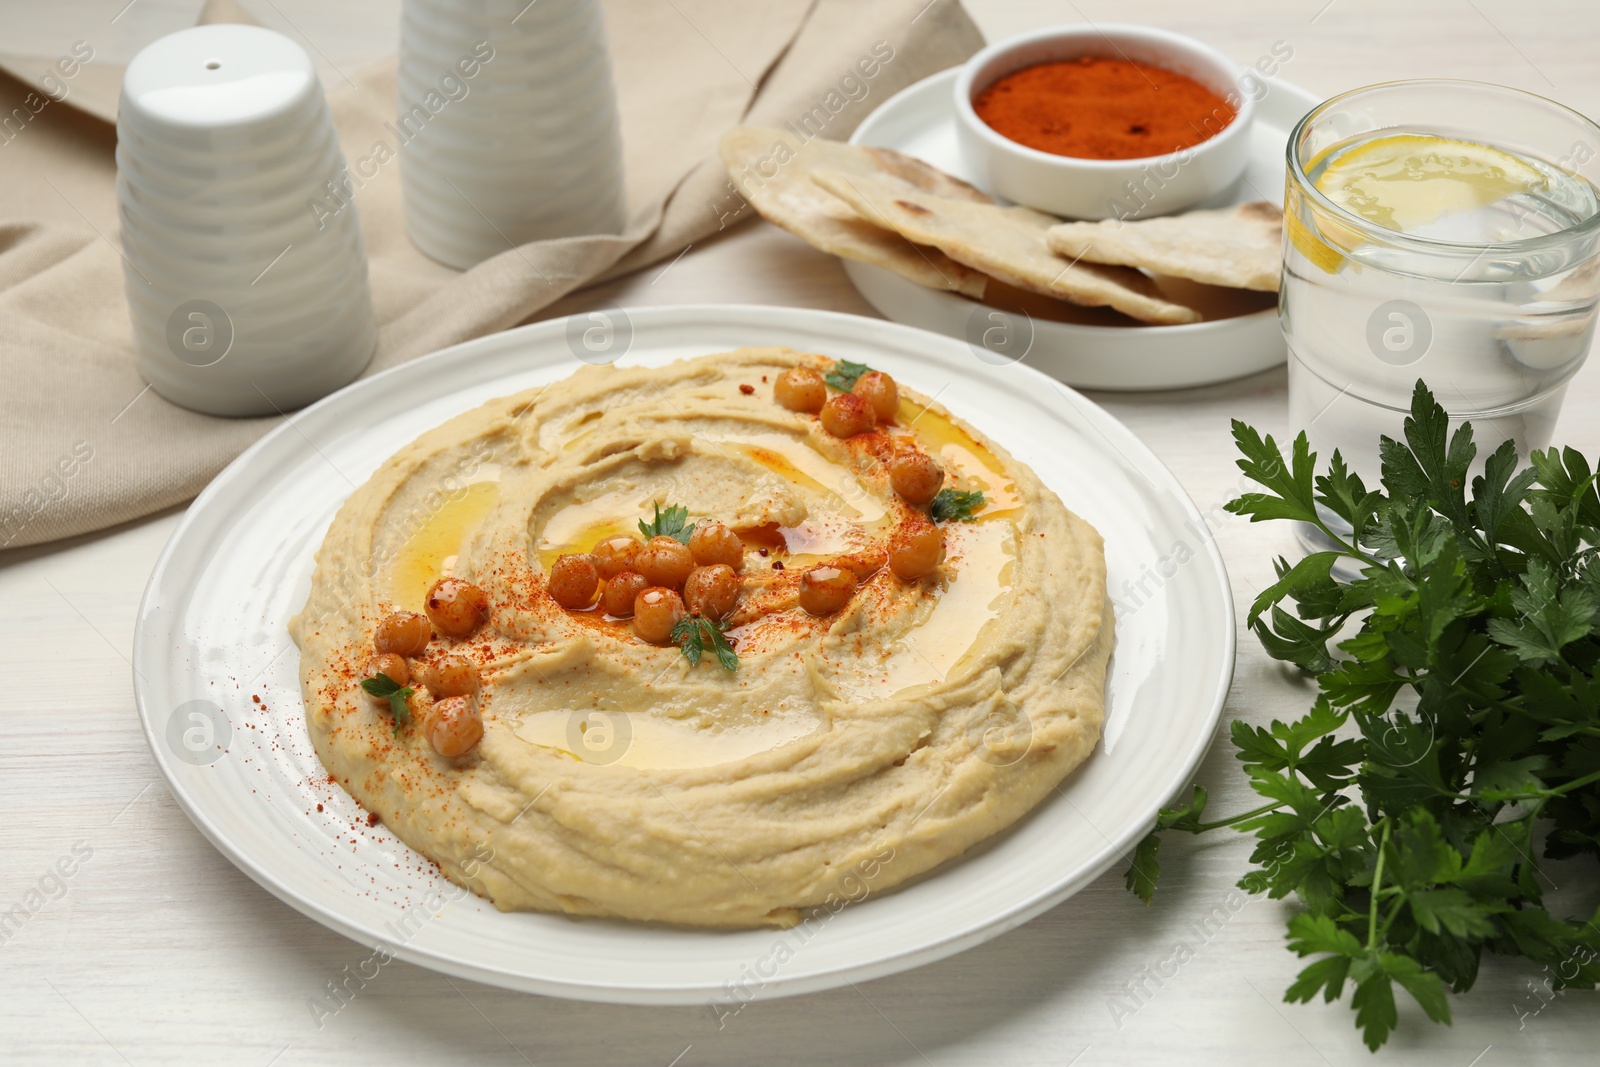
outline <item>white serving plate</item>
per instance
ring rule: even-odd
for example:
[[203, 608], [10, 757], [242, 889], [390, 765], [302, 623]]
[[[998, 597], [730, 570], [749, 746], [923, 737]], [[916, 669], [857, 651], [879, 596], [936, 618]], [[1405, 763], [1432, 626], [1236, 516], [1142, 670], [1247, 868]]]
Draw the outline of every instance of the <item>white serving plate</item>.
[[[1228, 296], [1226, 292], [1173, 280], [1174, 293], [1206, 293], [1205, 322], [1167, 326], [1141, 325], [1104, 309], [1078, 309], [1064, 303], [993, 286], [985, 303], [918, 285], [884, 268], [843, 260], [845, 271], [865, 298], [885, 317], [981, 345], [985, 330], [1006, 330], [1007, 353], [1077, 388], [1116, 390], [1152, 390], [1188, 387], [1233, 379], [1279, 365], [1287, 359], [1274, 302], [1269, 293]], [[960, 153], [953, 90], [961, 68], [952, 68], [916, 83], [886, 101], [857, 128], [850, 143], [894, 148], [970, 181], [973, 176]], [[1210, 208], [1260, 199], [1282, 204], [1287, 136], [1297, 121], [1321, 99], [1280, 79], [1259, 79], [1266, 92], [1259, 100], [1251, 133], [1250, 161], [1240, 183], [1197, 207]], [[1236, 315], [1239, 307], [1259, 309]]]
[[[1127, 853], [1165, 800], [1186, 783], [1209, 744], [1231, 678], [1235, 641], [1233, 609], [1223, 564], [1201, 517], [1171, 474], [1131, 432], [1083, 397], [1024, 365], [986, 365], [960, 342], [881, 320], [788, 308], [704, 306], [610, 312], [630, 317], [631, 346], [620, 362], [652, 365], [747, 345], [779, 344], [869, 363], [944, 404], [1010, 449], [1104, 535], [1118, 618], [1104, 741], [1052, 798], [1012, 829], [913, 884], [845, 906], [803, 945], [795, 933], [770, 930], [715, 932], [528, 913], [506, 914], [450, 885], [328, 780], [307, 738], [297, 680], [298, 657], [284, 628], [307, 594], [316, 549], [338, 506], [384, 459], [424, 430], [486, 400], [564, 377], [577, 367], [568, 319], [541, 323], [465, 343], [364, 380], [291, 417], [222, 472], [192, 505], [157, 563], [140, 609], [134, 651], [136, 702], [152, 752], [175, 797], [214, 846], [270, 892], [334, 930], [418, 964], [486, 983], [557, 996], [630, 1003], [719, 1003], [730, 981], [761, 997], [796, 994], [899, 971], [958, 952], [1020, 924], [1074, 893]], [[746, 977], [784, 941], [794, 954], [756, 987]], [[214, 741], [208, 740], [194, 701], [213, 705]], [[408, 926], [400, 917], [434, 891], [452, 899], [423, 906]]]

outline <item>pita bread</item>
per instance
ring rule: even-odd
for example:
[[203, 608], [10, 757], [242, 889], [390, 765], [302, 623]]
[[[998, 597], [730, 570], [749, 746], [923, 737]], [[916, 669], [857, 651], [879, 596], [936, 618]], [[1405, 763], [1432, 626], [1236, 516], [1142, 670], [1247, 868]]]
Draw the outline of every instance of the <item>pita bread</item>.
[[1277, 292], [1279, 288], [1283, 224], [1281, 210], [1266, 201], [1257, 201], [1222, 210], [1197, 211], [1139, 221], [1070, 222], [1053, 226], [1046, 235], [1050, 248], [1060, 255], [1092, 263], [1130, 266], [1219, 286]]
[[877, 173], [864, 174], [817, 168], [811, 179], [871, 221], [894, 230], [913, 242], [935, 246], [952, 259], [1019, 288], [1090, 306], [1108, 306], [1144, 322], [1171, 324], [1197, 322], [1202, 317], [1194, 309], [1165, 300], [1151, 279], [1133, 269], [1066, 262], [1050, 251], [1044, 235], [1057, 219], [1024, 207], [1006, 207], [929, 192], [897, 178]]
[[765, 218], [825, 252], [891, 270], [925, 287], [958, 292], [976, 299], [982, 297], [987, 278], [933, 248], [919, 247], [891, 230], [873, 224], [810, 180], [811, 171], [822, 166], [852, 174], [892, 174], [915, 188], [935, 190], [955, 198], [989, 203], [988, 195], [920, 161], [891, 150], [852, 145], [817, 138], [804, 142], [786, 130], [737, 126], [723, 136], [718, 149], [735, 188]]

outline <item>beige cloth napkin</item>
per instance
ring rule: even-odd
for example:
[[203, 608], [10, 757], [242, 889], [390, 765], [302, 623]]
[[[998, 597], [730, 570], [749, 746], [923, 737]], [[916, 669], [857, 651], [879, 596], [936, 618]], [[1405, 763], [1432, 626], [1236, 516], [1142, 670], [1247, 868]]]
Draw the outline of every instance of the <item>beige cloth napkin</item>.
[[[381, 337], [369, 374], [445, 346], [517, 325], [569, 291], [668, 258], [728, 224], [738, 203], [714, 154], [719, 134], [742, 121], [776, 126], [845, 101], [825, 127], [827, 137], [842, 138], [891, 93], [969, 56], [983, 40], [956, 0], [609, 0], [604, 4], [622, 117], [630, 222], [622, 234], [525, 244], [461, 273], [417, 253], [405, 236], [398, 169], [390, 163], [357, 195]], [[121, 72], [93, 60], [43, 82], [58, 57], [0, 58], [0, 101], [18, 101], [28, 113], [0, 130], [0, 548], [46, 542], [128, 521], [188, 500], [244, 448], [281, 419], [220, 419], [180, 409], [146, 388], [135, 367], [116, 233], [114, 113]], [[347, 160], [368, 154], [395, 112], [395, 63], [348, 75], [328, 96]], [[837, 86], [880, 41], [892, 51], [858, 100], [846, 101]], [[201, 21], [246, 21], [249, 16], [231, 0], [212, 0]]]

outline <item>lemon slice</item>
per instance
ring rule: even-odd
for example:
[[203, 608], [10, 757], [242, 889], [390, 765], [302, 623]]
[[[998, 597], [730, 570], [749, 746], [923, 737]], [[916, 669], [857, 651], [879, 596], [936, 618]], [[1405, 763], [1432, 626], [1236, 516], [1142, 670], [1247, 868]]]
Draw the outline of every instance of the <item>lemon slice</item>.
[[1400, 134], [1375, 138], [1341, 152], [1336, 147], [1323, 173], [1315, 180], [1315, 187], [1333, 202], [1367, 221], [1397, 232], [1413, 233], [1449, 216], [1473, 212], [1513, 195], [1545, 188], [1547, 178], [1530, 164], [1508, 153], [1486, 145], [1427, 135]]
[[1303, 191], [1290, 179], [1287, 184], [1283, 217], [1286, 234], [1294, 247], [1312, 264], [1327, 274], [1337, 273], [1345, 261], [1345, 253], [1360, 243], [1359, 235], [1307, 202]]

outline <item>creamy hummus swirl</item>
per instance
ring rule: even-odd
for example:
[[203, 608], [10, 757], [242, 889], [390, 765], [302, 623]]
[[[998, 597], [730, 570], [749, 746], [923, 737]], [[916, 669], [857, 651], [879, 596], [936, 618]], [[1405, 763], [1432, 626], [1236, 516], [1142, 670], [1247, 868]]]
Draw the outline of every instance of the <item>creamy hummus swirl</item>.
[[[1112, 628], [1101, 540], [1022, 464], [932, 403], [905, 390], [893, 424], [843, 440], [773, 401], [773, 381], [797, 363], [828, 369], [831, 359], [763, 347], [646, 368], [587, 367], [562, 382], [491, 402], [427, 432], [387, 461], [340, 509], [321, 548], [306, 609], [294, 622], [310, 738], [330, 774], [407, 843], [496, 906], [711, 926], [785, 925], [841, 894], [841, 878], [869, 864], [877, 892], [931, 869], [1021, 818], [1090, 753], [1099, 736]], [[639, 640], [625, 621], [557, 606], [544, 587], [553, 559], [636, 529], [658, 503], [728, 524], [748, 545], [741, 598], [728, 631], [740, 659], [735, 671]], [[483, 741], [457, 761], [438, 756], [414, 724], [399, 726], [360, 691], [378, 620], [394, 609], [416, 611], [431, 582], [448, 573], [488, 592], [490, 622], [470, 638], [433, 644], [479, 665]], [[946, 560], [932, 578], [907, 583], [884, 566], [864, 582], [845, 609], [818, 619], [796, 606], [799, 575], [810, 564], [880, 550], [913, 509], [891, 490], [885, 462], [905, 434], [941, 462], [952, 485], [986, 494], [975, 521], [945, 523]], [[414, 720], [426, 721], [430, 700], [424, 691], [411, 698]]]

